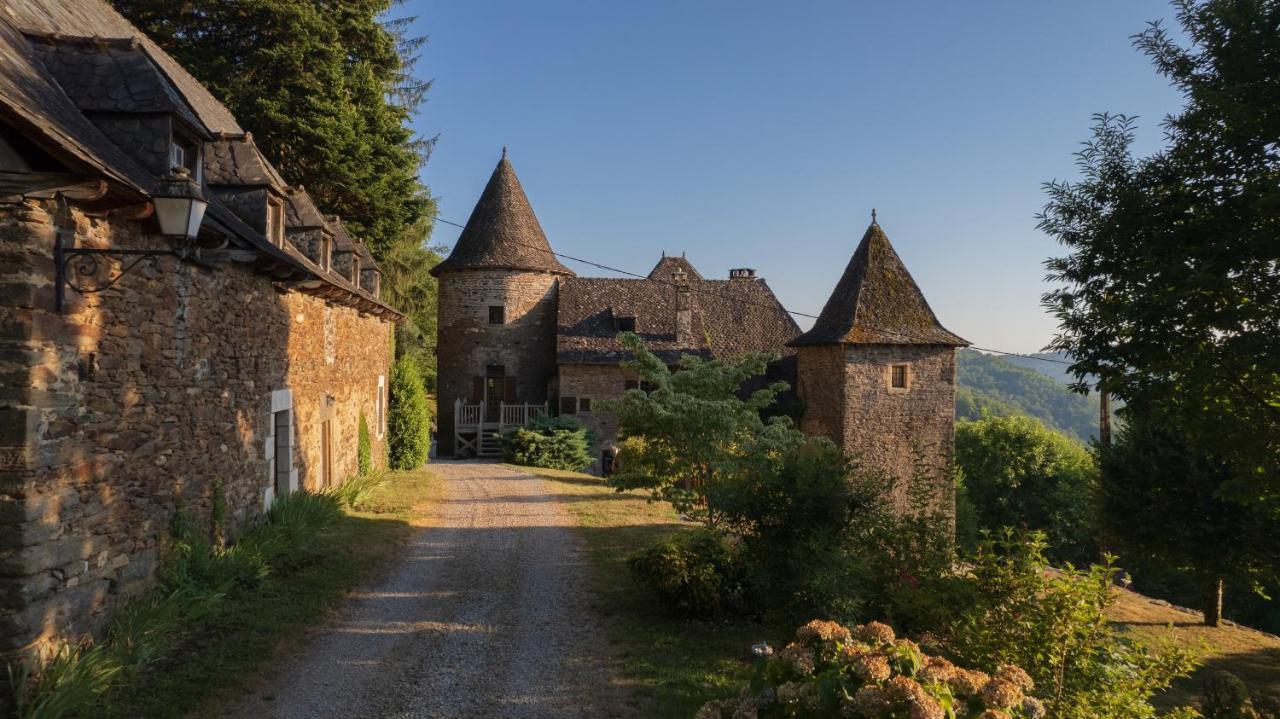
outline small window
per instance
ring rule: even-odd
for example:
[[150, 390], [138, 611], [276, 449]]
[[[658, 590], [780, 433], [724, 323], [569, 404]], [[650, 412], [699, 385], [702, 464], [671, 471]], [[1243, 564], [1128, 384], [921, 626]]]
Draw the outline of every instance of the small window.
[[560, 406], [561, 415], [571, 415], [576, 414], [577, 408], [577, 398], [572, 396], [561, 397]]
[[386, 416], [385, 412], [386, 406], [385, 381], [385, 375], [378, 376], [377, 391], [375, 397], [376, 431], [378, 438], [382, 438], [385, 432], [386, 422]]
[[501, 365], [486, 365], [486, 377], [501, 377], [505, 376], [505, 366]]
[[578, 412], [591, 412], [591, 398], [583, 397], [578, 399]]
[[274, 197], [268, 198], [267, 219], [267, 231], [268, 237], [273, 243], [278, 244], [282, 241], [284, 225], [284, 212], [283, 203]]
[[616, 320], [617, 332], [634, 332], [636, 328], [636, 317], [617, 317]]
[[626, 380], [624, 386], [624, 390], [631, 390], [639, 388], [639, 380]]
[[488, 322], [492, 325], [500, 325], [505, 324], [505, 306], [488, 306]]
[[891, 387], [897, 389], [907, 389], [907, 365], [893, 365], [891, 368]]

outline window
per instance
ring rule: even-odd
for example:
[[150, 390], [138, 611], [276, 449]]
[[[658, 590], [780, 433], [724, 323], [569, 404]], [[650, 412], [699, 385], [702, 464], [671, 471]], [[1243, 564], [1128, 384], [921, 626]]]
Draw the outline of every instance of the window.
[[181, 137], [175, 137], [170, 147], [170, 165], [173, 170], [183, 169], [197, 183], [202, 183], [203, 179], [202, 173], [203, 169], [200, 152], [200, 144]]
[[907, 376], [908, 366], [904, 364], [891, 366], [891, 378], [890, 387], [896, 389], [907, 389]]
[[617, 332], [634, 332], [636, 328], [636, 317], [617, 317], [616, 320]]
[[572, 396], [561, 397], [560, 406], [560, 413], [563, 415], [571, 415], [576, 414], [577, 408], [577, 398]]
[[626, 380], [624, 385], [624, 389], [626, 390], [639, 389], [639, 380]]
[[578, 399], [578, 412], [591, 412], [591, 398], [583, 397]]
[[278, 199], [273, 196], [268, 198], [267, 217], [267, 226], [266, 228], [268, 237], [273, 243], [278, 244], [282, 241], [284, 224], [284, 212], [283, 203]]
[[385, 412], [386, 405], [385, 384], [385, 375], [379, 375], [377, 385], [377, 390], [375, 398], [375, 412], [376, 432], [379, 439], [382, 438], [385, 432], [385, 423], [386, 419]]
[[355, 286], [359, 287], [360, 283], [360, 261], [359, 257], [353, 255], [351, 277], [351, 281]]
[[488, 306], [488, 323], [491, 325], [500, 325], [505, 324], [505, 306]]
[[330, 238], [326, 235], [322, 235], [318, 243], [318, 263], [322, 269], [327, 270], [331, 269], [331, 249]]

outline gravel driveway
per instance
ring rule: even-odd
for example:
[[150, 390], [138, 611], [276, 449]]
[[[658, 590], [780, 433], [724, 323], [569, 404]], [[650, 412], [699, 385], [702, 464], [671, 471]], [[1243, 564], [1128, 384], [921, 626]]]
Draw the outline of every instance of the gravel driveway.
[[592, 717], [625, 715], [626, 694], [612, 674], [613, 663], [590, 607], [584, 560], [570, 517], [544, 479], [492, 463], [439, 461], [431, 467], [448, 484], [444, 498], [435, 508], [430, 527], [420, 530], [384, 578], [356, 593], [338, 617], [272, 672], [264, 685], [238, 704], [230, 715], [244, 717]]

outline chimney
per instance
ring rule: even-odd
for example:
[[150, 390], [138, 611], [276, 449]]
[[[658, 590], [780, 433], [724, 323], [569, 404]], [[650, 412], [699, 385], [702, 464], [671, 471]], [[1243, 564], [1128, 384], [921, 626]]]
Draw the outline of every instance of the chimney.
[[736, 268], [734, 269], [730, 269], [729, 275], [730, 279], [745, 279], [752, 280], [756, 279], [756, 270], [752, 268]]
[[675, 330], [676, 342], [680, 344], [688, 344], [692, 342], [692, 325], [691, 292], [687, 274], [683, 269], [677, 269], [672, 274], [673, 281], [676, 287], [676, 315]]

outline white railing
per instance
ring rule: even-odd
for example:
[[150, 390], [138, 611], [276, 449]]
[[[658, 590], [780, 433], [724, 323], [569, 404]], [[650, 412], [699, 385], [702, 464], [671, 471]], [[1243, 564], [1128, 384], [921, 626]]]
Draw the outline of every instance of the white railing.
[[496, 421], [486, 421], [485, 403], [469, 404], [458, 398], [454, 407], [455, 451], [462, 457], [468, 452], [475, 455], [482, 455], [485, 450], [483, 439], [495, 430], [500, 434], [510, 427], [523, 426], [532, 420], [548, 414], [549, 408], [548, 404], [513, 404], [499, 403]]
[[504, 403], [499, 406], [500, 426], [522, 426], [534, 419], [545, 414], [547, 410], [547, 404], [534, 405], [527, 403], [509, 405]]

